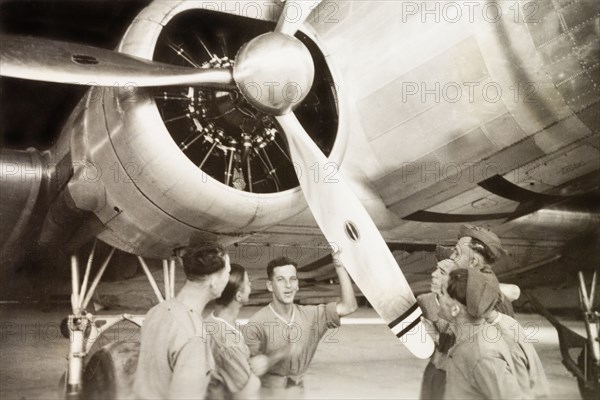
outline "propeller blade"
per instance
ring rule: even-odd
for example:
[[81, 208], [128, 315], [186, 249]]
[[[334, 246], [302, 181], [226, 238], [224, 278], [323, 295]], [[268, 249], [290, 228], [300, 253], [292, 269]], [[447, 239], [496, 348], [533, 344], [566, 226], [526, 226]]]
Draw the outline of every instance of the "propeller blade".
[[10, 77], [41, 81], [93, 86], [136, 86], [140, 87], [182, 85], [204, 86], [208, 88], [227, 90], [235, 88], [231, 69], [200, 69], [181, 67], [155, 62], [100, 48], [44, 39], [20, 36], [2, 35], [0, 39], [0, 75]]
[[293, 36], [301, 25], [303, 24], [311, 13], [319, 4], [322, 0], [286, 0], [285, 4], [274, 32], [278, 32]]
[[420, 358], [427, 358], [433, 353], [434, 344], [420, 319], [422, 312], [402, 272], [380, 233], [362, 204], [345, 181], [340, 171], [326, 179], [314, 179], [314, 174], [309, 172], [316, 166], [328, 171], [329, 161], [307, 134], [293, 113], [276, 117], [287, 137], [292, 159], [301, 168], [295, 168], [304, 194], [317, 223], [328, 241], [340, 247], [341, 251], [340, 258], [352, 278], [391, 330], [414, 355]]

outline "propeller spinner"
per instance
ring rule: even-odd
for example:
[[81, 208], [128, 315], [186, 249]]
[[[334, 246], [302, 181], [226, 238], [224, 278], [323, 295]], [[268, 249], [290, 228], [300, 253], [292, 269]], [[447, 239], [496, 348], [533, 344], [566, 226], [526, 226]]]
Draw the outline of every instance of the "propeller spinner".
[[[290, 113], [296, 104], [300, 104], [309, 92], [314, 79], [314, 64], [310, 53], [301, 41], [293, 36], [308, 17], [313, 9], [319, 5], [320, 1], [291, 1], [287, 0], [274, 32], [261, 35], [252, 40], [242, 47], [236, 57], [236, 63], [234, 67], [234, 78], [238, 87], [248, 101], [258, 109], [266, 113], [279, 116]], [[290, 19], [290, 11], [293, 7], [297, 15]]]
[[314, 64], [310, 52], [300, 40], [288, 35], [276, 32], [270, 32], [257, 37], [249, 42], [241, 48], [236, 57], [233, 74], [237, 86], [248, 102], [261, 111], [273, 115], [282, 115], [288, 113], [307, 96], [310, 90], [314, 79]]

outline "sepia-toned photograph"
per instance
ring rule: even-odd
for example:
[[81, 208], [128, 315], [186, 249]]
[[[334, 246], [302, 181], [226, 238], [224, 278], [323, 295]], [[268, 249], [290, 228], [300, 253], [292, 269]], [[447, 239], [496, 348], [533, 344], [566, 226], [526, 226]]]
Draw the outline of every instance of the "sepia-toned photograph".
[[0, 0], [0, 396], [1, 400], [184, 399], [437, 399], [600, 399], [600, 1], [591, 0]]

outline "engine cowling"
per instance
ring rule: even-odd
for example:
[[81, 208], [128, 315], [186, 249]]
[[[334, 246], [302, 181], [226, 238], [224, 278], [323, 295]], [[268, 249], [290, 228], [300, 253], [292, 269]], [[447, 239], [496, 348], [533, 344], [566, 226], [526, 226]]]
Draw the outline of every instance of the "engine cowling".
[[[168, 257], [177, 248], [212, 241], [228, 244], [287, 219], [305, 210], [307, 206], [294, 174], [294, 165], [289, 159], [283, 134], [270, 116], [262, 114], [243, 101], [239, 92], [208, 92], [200, 88], [189, 87], [152, 89], [138, 88], [133, 81], [130, 86], [109, 88], [93, 87], [85, 96], [66, 130], [71, 137], [71, 154], [75, 169], [67, 189], [78, 208], [93, 212], [106, 228], [98, 237], [109, 244], [125, 251], [149, 257]], [[182, 1], [178, 2], [154, 2], [140, 13], [130, 26], [117, 50], [140, 57], [165, 62], [195, 63], [200, 69], [205, 65], [227, 67], [235, 62], [233, 55], [244, 42], [272, 29], [280, 11], [279, 3], [264, 3], [251, 19], [241, 16], [243, 9], [237, 8], [223, 12], [207, 9], [212, 3]], [[306, 45], [314, 59], [316, 74], [311, 96], [295, 109], [298, 118], [333, 163], [340, 164], [345, 150], [344, 107], [337, 99], [335, 91], [337, 79], [335, 71], [329, 64], [316, 33], [305, 27], [295, 35]], [[230, 49], [208, 50], [221, 40]], [[185, 49], [201, 44], [206, 52]], [[180, 119], [170, 115], [181, 109]], [[189, 24], [200, 27], [194, 31]]]

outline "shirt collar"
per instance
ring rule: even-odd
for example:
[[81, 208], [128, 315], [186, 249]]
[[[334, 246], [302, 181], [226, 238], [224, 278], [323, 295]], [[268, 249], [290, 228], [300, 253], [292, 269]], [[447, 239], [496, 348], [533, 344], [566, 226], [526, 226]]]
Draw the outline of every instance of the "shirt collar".
[[292, 314], [291, 318], [289, 322], [285, 320], [282, 316], [275, 311], [271, 304], [272, 303], [269, 303], [269, 307], [270, 309], [276, 317], [280, 319], [284, 324], [289, 325], [293, 323], [294, 323], [295, 316], [295, 312], [296, 308], [295, 305], [292, 305]]
[[233, 326], [227, 321], [226, 320], [216, 316], [213, 311], [211, 314], [211, 318], [212, 318], [223, 323], [229, 328], [234, 331], [238, 334], [243, 338], [243, 336], [242, 332], [237, 329], [237, 328]]

